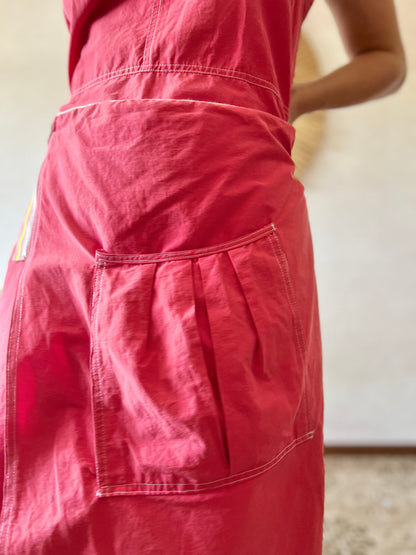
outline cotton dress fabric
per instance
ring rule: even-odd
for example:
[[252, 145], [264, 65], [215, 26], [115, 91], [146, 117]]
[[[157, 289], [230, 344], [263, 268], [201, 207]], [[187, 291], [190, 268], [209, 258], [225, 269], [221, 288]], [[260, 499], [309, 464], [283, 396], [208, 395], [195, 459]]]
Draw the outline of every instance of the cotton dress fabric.
[[64, 0], [64, 14], [71, 37], [69, 56], [70, 99], [56, 115], [35, 190], [10, 258], [3, 293], [0, 299], [1, 437], [4, 446], [0, 552], [7, 554], [317, 555], [321, 553], [324, 497], [322, 355], [313, 247], [304, 187], [295, 177], [291, 151], [296, 132], [287, 119], [300, 27], [311, 5], [311, 0]]

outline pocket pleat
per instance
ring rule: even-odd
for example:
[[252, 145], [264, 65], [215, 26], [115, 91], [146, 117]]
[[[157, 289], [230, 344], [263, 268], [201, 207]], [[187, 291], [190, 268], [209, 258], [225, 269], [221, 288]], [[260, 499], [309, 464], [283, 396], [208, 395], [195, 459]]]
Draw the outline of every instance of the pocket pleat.
[[245, 246], [201, 260], [201, 266], [218, 376], [223, 395], [232, 473], [243, 472], [269, 461], [293, 434], [294, 422], [301, 399], [302, 366], [294, 343], [290, 312], [286, 298], [267, 245], [259, 242]]
[[263, 243], [263, 249], [253, 243], [229, 252], [229, 256], [239, 280], [240, 286], [256, 327], [261, 349], [264, 368], [262, 373], [269, 377], [276, 389], [275, 393], [279, 391], [285, 393], [280, 405], [287, 403], [289, 412], [293, 414], [294, 407], [300, 402], [299, 393], [302, 378], [303, 360], [294, 343], [295, 329], [295, 324], [288, 301], [285, 289], [273, 251], [269, 249], [267, 244], [268, 238], [264, 238]]
[[225, 417], [223, 403], [217, 374], [212, 337], [203, 287], [202, 278], [199, 259], [193, 259], [192, 264], [196, 321], [202, 350], [205, 362], [205, 367], [207, 374], [213, 393], [212, 397], [217, 407], [221, 433], [228, 467], [230, 467], [230, 455], [228, 443]]

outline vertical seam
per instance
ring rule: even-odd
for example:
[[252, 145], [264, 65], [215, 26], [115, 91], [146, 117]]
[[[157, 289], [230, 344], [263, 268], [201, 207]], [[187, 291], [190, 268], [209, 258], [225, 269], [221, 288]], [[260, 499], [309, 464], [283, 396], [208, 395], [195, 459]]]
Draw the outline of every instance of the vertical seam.
[[279, 250], [279, 254], [285, 263], [284, 268], [275, 250], [271, 236], [268, 237], [275, 257], [279, 266], [281, 273], [283, 277], [288, 298], [295, 326], [295, 332], [297, 347], [302, 358], [303, 364], [304, 393], [306, 408], [306, 425], [309, 430], [311, 423], [309, 400], [308, 374], [308, 362], [306, 354], [306, 349], [303, 328], [298, 318], [297, 304], [294, 292], [294, 288], [292, 282], [288, 265], [285, 254], [281, 246], [280, 241], [277, 235], [277, 231], [274, 225], [274, 231], [273, 235], [276, 244]]
[[148, 63], [150, 66], [152, 62], [151, 58], [152, 58], [153, 45], [155, 37], [157, 27], [160, 13], [160, 11], [162, 0], [159, 0], [158, 10], [155, 23], [153, 30], [153, 34], [151, 43], [148, 56]]
[[[31, 232], [30, 243], [22, 272], [17, 285], [17, 290], [10, 331], [6, 368], [6, 393], [5, 438], [4, 442], [5, 452], [5, 457], [4, 461], [5, 467], [3, 504], [1, 513], [0, 534], [0, 544], [4, 536], [4, 543], [5, 555], [8, 551], [7, 544], [9, 538], [11, 522], [10, 517], [16, 484], [17, 472], [16, 413], [17, 366], [22, 324], [24, 285], [29, 263], [33, 255], [38, 233], [41, 210], [40, 198], [43, 187], [43, 176], [46, 170], [48, 159], [51, 151], [49, 146], [40, 170], [35, 191], [36, 205], [33, 222], [33, 228]], [[15, 343], [13, 346], [13, 339], [16, 314], [19, 305], [19, 323]], [[14, 364], [14, 374], [11, 360], [13, 347], [15, 349]], [[13, 468], [11, 477], [9, 470], [13, 464]], [[8, 404], [10, 400], [10, 411]]]
[[157, 0], [153, 0], [152, 7], [151, 15], [148, 26], [146, 36], [145, 44], [143, 52], [143, 55], [142, 68], [145, 64], [146, 60], [146, 55], [148, 39], [149, 39], [150, 31], [153, 21], [154, 10], [156, 1]]
[[[93, 386], [92, 397], [92, 408], [96, 435], [96, 470], [98, 487], [101, 488], [101, 477], [104, 481], [104, 483], [108, 482], [108, 463], [106, 454], [106, 450], [103, 446], [105, 442], [105, 435], [103, 411], [104, 404], [103, 397], [101, 375], [99, 369], [101, 361], [101, 352], [99, 347], [98, 334], [98, 320], [100, 304], [102, 293], [103, 279], [106, 263], [104, 263], [101, 269], [101, 273], [97, 271], [94, 283], [94, 293], [92, 301], [92, 351], [91, 366]], [[100, 407], [96, 407], [96, 394], [93, 392], [97, 390]], [[101, 472], [100, 468], [101, 461], [103, 468]]]
[[[24, 280], [27, 269], [26, 264], [18, 281], [17, 293], [13, 313], [9, 342], [8, 357], [6, 368], [6, 405], [5, 409], [6, 413], [5, 420], [5, 478], [1, 530], [0, 536], [4, 541], [4, 554], [8, 552], [7, 546], [10, 532], [12, 504], [15, 496], [17, 458], [16, 439], [16, 384], [17, 364], [22, 324], [23, 303], [24, 291]], [[15, 341], [15, 345], [13, 339], [17, 310], [19, 314], [19, 321]], [[12, 362], [12, 353], [13, 347], [15, 352]]]

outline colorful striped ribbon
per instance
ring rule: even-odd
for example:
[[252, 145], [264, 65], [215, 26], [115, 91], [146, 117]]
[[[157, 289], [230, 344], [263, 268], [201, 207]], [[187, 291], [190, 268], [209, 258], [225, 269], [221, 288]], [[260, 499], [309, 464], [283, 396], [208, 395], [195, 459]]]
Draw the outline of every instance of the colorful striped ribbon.
[[36, 187], [24, 217], [24, 219], [19, 232], [19, 237], [15, 245], [14, 250], [12, 254], [12, 260], [17, 261], [23, 260], [27, 257], [29, 246], [31, 236], [34, 217], [36, 206]]

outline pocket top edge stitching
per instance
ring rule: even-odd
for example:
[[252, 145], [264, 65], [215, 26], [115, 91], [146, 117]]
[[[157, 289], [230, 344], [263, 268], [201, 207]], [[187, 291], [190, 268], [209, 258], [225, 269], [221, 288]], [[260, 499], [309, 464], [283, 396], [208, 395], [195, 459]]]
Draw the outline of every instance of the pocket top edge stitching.
[[132, 254], [114, 253], [110, 253], [100, 249], [95, 251], [95, 259], [98, 264], [108, 263], [112, 264], [121, 263], [151, 263], [179, 259], [186, 259], [204, 256], [239, 247], [266, 236], [275, 232], [276, 228], [275, 224], [272, 222], [250, 233], [225, 242], [210, 246], [193, 249], [155, 253]]

